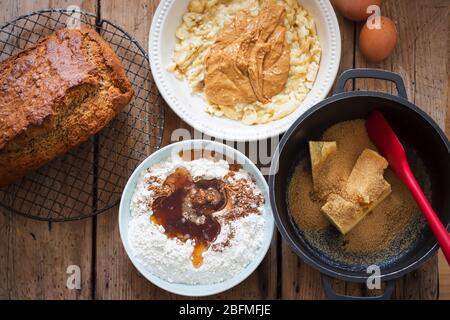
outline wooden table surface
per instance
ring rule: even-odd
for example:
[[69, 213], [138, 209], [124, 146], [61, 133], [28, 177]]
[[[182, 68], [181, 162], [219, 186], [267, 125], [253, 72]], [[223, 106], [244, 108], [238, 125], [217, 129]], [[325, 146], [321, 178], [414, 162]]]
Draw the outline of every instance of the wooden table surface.
[[[49, 223], [33, 221], [1, 210], [0, 219], [0, 299], [147, 299], [178, 298], [159, 289], [144, 279], [131, 264], [121, 244], [117, 222], [118, 208], [114, 208], [97, 217], [77, 222], [63, 223]], [[355, 67], [376, 67], [398, 72], [406, 83], [409, 99], [422, 108], [436, 120], [439, 125], [450, 133], [450, 104], [448, 68], [450, 55], [448, 45], [450, 0], [384, 0], [381, 13], [392, 18], [397, 24], [399, 32], [399, 43], [393, 56], [380, 64], [368, 64], [358, 50], [358, 36], [361, 25], [339, 18], [342, 38], [342, 54], [341, 71]], [[213, 298], [230, 299], [324, 299], [319, 273], [302, 262], [277, 235], [265, 260], [254, 274], [239, 286]], [[46, 8], [66, 7], [73, 4], [80, 5], [83, 10], [94, 12], [99, 5], [101, 16], [118, 24], [137, 38], [143, 46], [147, 46], [147, 35], [158, 0], [34, 0], [0, 0], [0, 24], [31, 11]], [[434, 257], [420, 269], [398, 280], [395, 295], [396, 299], [437, 299], [439, 295], [438, 257]], [[349, 86], [355, 89], [367, 89], [389, 92], [395, 91], [391, 83], [372, 80], [357, 80]], [[81, 266], [82, 285], [80, 290], [69, 290], [66, 286], [67, 277], [66, 270], [69, 265]], [[166, 106], [166, 121], [164, 144], [169, 144], [171, 131], [181, 127], [189, 128]], [[336, 281], [335, 287], [338, 292], [359, 295], [371, 294], [363, 286]], [[447, 282], [442, 288], [450, 289]]]

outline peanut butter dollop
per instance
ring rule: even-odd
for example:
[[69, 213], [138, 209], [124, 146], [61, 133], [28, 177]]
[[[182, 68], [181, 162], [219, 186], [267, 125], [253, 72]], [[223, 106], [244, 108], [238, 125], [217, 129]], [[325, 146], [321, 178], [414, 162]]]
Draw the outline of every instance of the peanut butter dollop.
[[284, 25], [285, 9], [281, 6], [277, 5], [274, 0], [266, 0], [259, 15], [253, 18], [248, 11], [239, 12], [229, 24], [225, 26], [221, 34], [205, 58], [205, 92], [210, 103], [220, 105], [233, 106], [239, 103], [252, 103], [258, 101], [265, 103], [270, 102], [271, 98], [281, 92], [285, 87], [288, 79], [290, 66], [290, 47], [286, 38], [286, 29]]

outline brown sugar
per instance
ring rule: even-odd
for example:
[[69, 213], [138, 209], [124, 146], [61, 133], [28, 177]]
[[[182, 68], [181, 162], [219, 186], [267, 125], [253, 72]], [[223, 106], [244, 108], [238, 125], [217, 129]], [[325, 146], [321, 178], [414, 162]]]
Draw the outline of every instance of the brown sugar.
[[290, 210], [293, 218], [296, 224], [307, 230], [317, 231], [325, 228], [330, 225], [325, 216], [320, 212], [321, 208], [321, 203], [313, 200], [313, 193], [314, 195], [312, 177], [309, 171], [306, 167], [306, 163], [301, 163], [295, 170], [288, 188], [288, 201]]
[[[338, 152], [327, 160], [326, 164], [328, 173], [323, 177], [325, 188], [314, 190], [309, 159], [303, 159], [295, 169], [288, 188], [288, 203], [291, 215], [307, 241], [314, 247], [331, 258], [339, 262], [355, 264], [373, 263], [379, 260], [391, 257], [409, 248], [420, 235], [425, 223], [419, 210], [408, 190], [389, 168], [385, 171], [384, 178], [391, 187], [392, 192], [356, 226], [345, 235], [340, 234], [325, 217], [321, 210], [331, 194], [346, 195], [346, 187], [353, 169], [358, 159], [366, 149], [377, 150], [369, 139], [365, 126], [365, 119], [339, 123], [328, 129], [323, 135], [321, 141], [336, 141]], [[425, 189], [425, 194], [429, 193], [429, 183], [426, 176], [422, 178]], [[373, 197], [366, 198], [362, 196], [361, 201], [369, 202]]]

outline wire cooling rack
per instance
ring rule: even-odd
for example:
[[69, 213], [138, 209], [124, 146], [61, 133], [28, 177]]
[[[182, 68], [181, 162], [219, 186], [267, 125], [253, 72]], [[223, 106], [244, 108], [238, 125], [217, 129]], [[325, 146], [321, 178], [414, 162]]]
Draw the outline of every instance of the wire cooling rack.
[[133, 170], [150, 154], [160, 147], [164, 123], [164, 103], [157, 90], [152, 78], [148, 56], [139, 43], [121, 28], [106, 20], [98, 20], [96, 15], [77, 10], [59, 9], [48, 9], [22, 16], [0, 28], [0, 61], [14, 55], [38, 42], [41, 38], [49, 35], [62, 28], [74, 23], [95, 28], [111, 46], [121, 60], [135, 91], [135, 96], [129, 105], [113, 122], [94, 137], [63, 156], [49, 163], [37, 171], [6, 188], [0, 188], [0, 205], [10, 211], [34, 219], [58, 222], [83, 219], [103, 212], [118, 204], [124, 187]]

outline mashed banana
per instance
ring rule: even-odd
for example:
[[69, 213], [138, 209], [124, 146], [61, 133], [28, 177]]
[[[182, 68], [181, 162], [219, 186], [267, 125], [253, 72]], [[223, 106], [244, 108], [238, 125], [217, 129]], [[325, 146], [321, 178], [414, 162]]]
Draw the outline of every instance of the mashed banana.
[[[206, 111], [211, 115], [238, 120], [250, 125], [266, 123], [285, 117], [294, 111], [305, 98], [311, 89], [318, 73], [321, 56], [321, 49], [317, 35], [314, 20], [304, 8], [298, 4], [298, 0], [276, 0], [277, 4], [283, 6], [285, 10], [284, 24], [286, 40], [290, 47], [290, 66], [286, 84], [280, 93], [264, 101], [257, 101], [249, 103], [242, 102], [231, 105], [214, 104], [211, 100], [207, 103]], [[176, 31], [177, 43], [173, 58], [173, 62], [168, 69], [173, 72], [180, 80], [187, 79], [193, 92], [200, 94], [206, 99], [205, 90], [205, 59], [221, 34], [225, 26], [231, 23], [238, 13], [247, 11], [250, 17], [256, 17], [261, 13], [264, 1], [260, 0], [192, 0], [189, 5], [188, 11], [183, 17], [183, 21]]]

